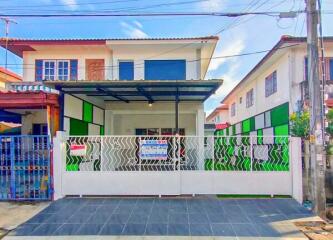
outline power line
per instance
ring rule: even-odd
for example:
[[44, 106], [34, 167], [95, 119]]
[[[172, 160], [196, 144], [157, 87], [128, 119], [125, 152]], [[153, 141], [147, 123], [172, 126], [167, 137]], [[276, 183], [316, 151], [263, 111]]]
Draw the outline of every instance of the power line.
[[[293, 47], [300, 45], [301, 44], [293, 44], [286, 46], [278, 47], [271, 49], [261, 50], [250, 52], [238, 54], [230, 55], [217, 56], [209, 58], [201, 58], [190, 60], [185, 61], [188, 62], [195, 62], [203, 60], [216, 59], [230, 58], [237, 57], [241, 57], [246, 56], [259, 54], [266, 53], [271, 51], [275, 51], [283, 49], [285, 49]], [[31, 63], [32, 64], [24, 63], [20, 64], [13, 63], [7, 65], [14, 66], [29, 66], [27, 67], [22, 67], [25, 69], [34, 69], [34, 67], [28, 67], [31, 66], [35, 66], [35, 64]], [[119, 68], [119, 66], [117, 65], [107, 65], [101, 68], [96, 68], [99, 70], [111, 68]], [[134, 68], [136, 69], [143, 68], [144, 63], [137, 63], [139, 64], [134, 64]], [[79, 67], [80, 69], [84, 69], [83, 67]], [[142, 67], [137, 67], [137, 66], [141, 66]], [[169, 64], [172, 65], [172, 63]]]
[[0, 17], [5, 17], [28, 18], [45, 18], [68, 17], [151, 17], [172, 16], [176, 17], [179, 16], [201, 16], [224, 17], [238, 17], [250, 15], [262, 15], [267, 16], [278, 17], [282, 14], [291, 14], [289, 13], [298, 14], [305, 13], [305, 11], [281, 12], [275, 12], [270, 12], [160, 12], [150, 13], [152, 12], [146, 13], [141, 12], [139, 13], [106, 13], [84, 14], [0, 14]]

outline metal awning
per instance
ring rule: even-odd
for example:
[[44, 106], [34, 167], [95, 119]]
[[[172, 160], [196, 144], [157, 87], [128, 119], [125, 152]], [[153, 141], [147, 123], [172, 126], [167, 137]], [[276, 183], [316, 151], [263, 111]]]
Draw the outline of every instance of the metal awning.
[[223, 80], [142, 80], [122, 81], [118, 80], [114, 81], [47, 81], [43, 83], [64, 93], [73, 94], [84, 94], [93, 97], [98, 97], [106, 101], [120, 101], [124, 102], [141, 101], [155, 102], [156, 101], [174, 101], [178, 98], [178, 101], [204, 101], [214, 93], [222, 84]]

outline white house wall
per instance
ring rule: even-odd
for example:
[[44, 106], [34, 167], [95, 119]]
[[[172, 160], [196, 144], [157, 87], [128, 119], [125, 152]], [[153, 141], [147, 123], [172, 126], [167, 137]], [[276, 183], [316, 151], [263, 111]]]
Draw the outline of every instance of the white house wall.
[[[128, 60], [134, 61], [134, 79], [137, 80], [145, 79], [144, 76], [144, 60], [163, 60], [186, 59], [186, 79], [194, 79], [192, 80], [200, 79], [200, 64], [193, 60], [197, 59], [197, 50], [192, 48], [188, 49], [179, 49], [176, 51], [172, 51], [169, 50], [176, 47], [172, 46], [164, 47], [162, 46], [140, 45], [138, 46], [125, 46], [120, 47], [116, 46], [113, 50], [113, 61], [115, 65], [113, 69], [113, 76], [115, 80], [119, 78], [119, 69], [118, 67], [119, 61]], [[170, 51], [169, 53], [166, 51]]]
[[[78, 59], [78, 80], [85, 80], [85, 59], [104, 59], [106, 66], [112, 66], [112, 56], [110, 50], [104, 46], [87, 46], [89, 47], [81, 46], [60, 46], [44, 47], [38, 46], [37, 51], [30, 51], [24, 52], [23, 57], [23, 62], [25, 66], [35, 66], [35, 60], [42, 59], [65, 59], [63, 60], [72, 59]], [[28, 81], [30, 82], [35, 81], [35, 67], [23, 68], [23, 81]], [[112, 67], [107, 67], [109, 68], [105, 68], [105, 78], [112, 80], [112, 75], [111, 71]]]
[[31, 82], [35, 81], [35, 60], [42, 59], [56, 59], [61, 60], [78, 59], [78, 80], [86, 80], [85, 71], [85, 63], [86, 59], [104, 59], [105, 63], [105, 80], [119, 80], [119, 73], [118, 64], [120, 60], [134, 60], [134, 79], [139, 80], [144, 78], [144, 60], [161, 60], [186, 59], [186, 79], [201, 79], [201, 65], [199, 60], [201, 55], [200, 49], [192, 47], [193, 48], [185, 48], [174, 51], [169, 50], [176, 48], [173, 45], [169, 46], [143, 45], [129, 46], [117, 46], [108, 48], [107, 46], [54, 46], [50, 47], [34, 46], [37, 51], [27, 51], [23, 53], [23, 64], [31, 67], [23, 69], [23, 81]]
[[[233, 124], [237, 123], [252, 116], [256, 115], [289, 101], [289, 96], [288, 80], [289, 74], [289, 67], [288, 63], [289, 59], [289, 55], [285, 53], [279, 60], [275, 62], [264, 71], [257, 77], [249, 82], [238, 90], [230, 102], [230, 107], [233, 102], [237, 103], [236, 104], [236, 112], [235, 116], [231, 116], [231, 112], [229, 109], [229, 115], [230, 123]], [[266, 98], [265, 95], [265, 78], [275, 71], [277, 71], [277, 92], [270, 96]], [[253, 88], [254, 90], [254, 103], [251, 107], [247, 108], [246, 105], [246, 93]], [[242, 97], [242, 103], [240, 104], [239, 98]]]
[[[33, 124], [47, 124], [47, 114], [46, 109], [41, 109], [43, 110], [34, 111], [32, 110], [30, 114], [26, 114], [22, 115], [22, 121], [21, 134], [25, 135], [32, 134], [33, 130]], [[29, 112], [28, 110], [27, 112]]]

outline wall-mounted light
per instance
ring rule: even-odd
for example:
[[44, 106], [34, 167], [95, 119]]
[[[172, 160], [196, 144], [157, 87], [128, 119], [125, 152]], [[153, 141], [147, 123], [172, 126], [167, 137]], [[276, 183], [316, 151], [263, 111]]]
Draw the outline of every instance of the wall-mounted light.
[[152, 107], [153, 103], [152, 101], [149, 101], [148, 104], [149, 107]]

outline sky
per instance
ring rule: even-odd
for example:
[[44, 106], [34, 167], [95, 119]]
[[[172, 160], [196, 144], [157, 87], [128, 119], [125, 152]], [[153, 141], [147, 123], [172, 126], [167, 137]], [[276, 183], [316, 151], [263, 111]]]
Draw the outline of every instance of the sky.
[[[270, 16], [247, 16], [234, 18], [205, 16], [165, 17], [141, 17], [69, 18], [12, 18], [18, 24], [11, 24], [9, 30], [9, 37], [30, 38], [132, 38], [159, 37], [192, 37], [216, 35], [220, 37], [214, 56], [236, 55], [238, 54], [271, 49], [283, 35], [306, 36], [306, 24], [304, 14], [299, 14], [295, 19], [281, 19]], [[230, 12], [259, 11], [293, 11], [304, 10], [305, 6], [304, 0], [28, 0], [0, 0], [0, 13], [12, 14], [19, 13], [26, 14], [39, 13], [54, 14], [61, 13], [66, 14], [104, 12], [110, 11], [131, 13], [136, 12]], [[205, 110], [208, 115], [231, 90], [260, 60], [265, 55], [262, 53], [253, 55], [228, 58], [213, 59], [207, 72], [206, 79], [223, 79], [224, 83], [220, 89], [205, 102]], [[322, 9], [324, 13], [322, 17], [323, 35], [333, 36], [333, 27], [329, 25], [329, 20], [333, 18], [333, 0], [322, 0]], [[9, 67], [12, 71], [22, 74], [22, 60], [11, 54], [8, 54], [8, 63], [16, 64]], [[0, 66], [4, 66], [5, 58], [5, 52], [1, 48], [0, 55]], [[3, 21], [0, 26], [0, 36], [4, 36], [5, 26]]]

